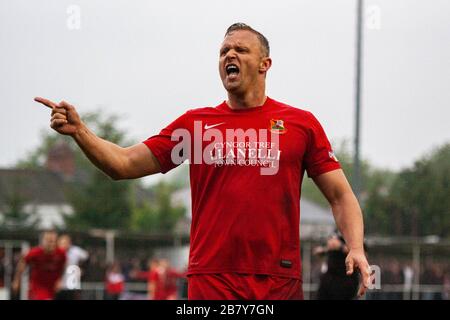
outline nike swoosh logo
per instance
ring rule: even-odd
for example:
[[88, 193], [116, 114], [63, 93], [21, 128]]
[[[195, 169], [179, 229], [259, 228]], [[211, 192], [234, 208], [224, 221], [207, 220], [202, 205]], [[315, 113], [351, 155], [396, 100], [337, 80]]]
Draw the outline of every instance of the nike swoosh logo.
[[204, 130], [208, 130], [208, 129], [216, 127], [220, 125], [225, 124], [225, 122], [221, 122], [223, 123], [213, 124], [215, 125], [209, 125], [205, 124], [204, 126]]

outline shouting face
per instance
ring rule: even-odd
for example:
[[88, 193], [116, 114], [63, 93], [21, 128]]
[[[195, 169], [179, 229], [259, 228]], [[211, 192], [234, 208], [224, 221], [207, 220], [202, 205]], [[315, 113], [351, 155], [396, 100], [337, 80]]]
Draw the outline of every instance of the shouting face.
[[251, 31], [245, 30], [237, 30], [230, 33], [225, 37], [220, 50], [219, 71], [222, 82], [225, 88], [229, 93], [236, 94], [244, 94], [255, 87], [264, 83], [265, 79], [265, 75], [271, 64], [271, 59], [265, 55], [262, 47], [257, 35]]

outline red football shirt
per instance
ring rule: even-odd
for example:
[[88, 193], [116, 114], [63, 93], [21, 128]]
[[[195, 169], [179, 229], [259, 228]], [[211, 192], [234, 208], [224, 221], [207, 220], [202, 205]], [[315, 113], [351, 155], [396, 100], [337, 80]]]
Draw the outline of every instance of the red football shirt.
[[[224, 102], [218, 106], [189, 110], [156, 135], [144, 141], [158, 160], [164, 173], [177, 166], [172, 153], [190, 158], [190, 178], [192, 198], [192, 217], [190, 250], [188, 274], [236, 272], [236, 273], [263, 274], [301, 278], [301, 270], [299, 234], [301, 184], [305, 170], [312, 177], [340, 168], [323, 129], [315, 117], [309, 112], [267, 98], [264, 105], [244, 110], [233, 110]], [[190, 148], [180, 152], [178, 138], [174, 142], [172, 136], [180, 135], [178, 129], [183, 129], [191, 135]], [[232, 134], [237, 129], [258, 134], [256, 139]], [[263, 167], [276, 168], [275, 173], [261, 174]], [[199, 148], [204, 157], [198, 155]]]
[[106, 290], [108, 294], [113, 295], [120, 295], [124, 290], [125, 283], [125, 279], [123, 275], [121, 273], [113, 272], [108, 272], [106, 276]]
[[153, 282], [155, 285], [155, 291], [154, 300], [171, 300], [177, 298], [177, 293], [178, 289], [177, 284], [177, 279], [183, 277], [183, 274], [176, 271], [172, 269], [168, 269], [162, 272], [157, 270], [151, 271], [148, 280], [149, 282]]
[[44, 252], [43, 248], [39, 247], [33, 247], [25, 257], [25, 261], [31, 267], [30, 278], [29, 299], [36, 300], [44, 300], [53, 299], [55, 292], [55, 286], [57, 281], [62, 275], [65, 267], [66, 257], [65, 251], [59, 248], [55, 249], [53, 252], [49, 253]]

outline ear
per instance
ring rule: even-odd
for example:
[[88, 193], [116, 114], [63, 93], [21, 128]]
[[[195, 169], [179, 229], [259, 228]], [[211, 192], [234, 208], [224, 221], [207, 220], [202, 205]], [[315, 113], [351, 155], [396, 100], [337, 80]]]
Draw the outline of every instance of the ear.
[[260, 63], [259, 72], [262, 73], [266, 73], [270, 68], [272, 64], [272, 59], [269, 57], [263, 57]]

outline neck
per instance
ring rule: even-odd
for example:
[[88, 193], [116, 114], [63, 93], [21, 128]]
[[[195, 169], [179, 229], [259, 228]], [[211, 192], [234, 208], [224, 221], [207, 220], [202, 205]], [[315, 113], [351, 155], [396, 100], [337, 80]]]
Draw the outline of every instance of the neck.
[[227, 102], [228, 106], [232, 109], [243, 109], [261, 106], [265, 103], [267, 97], [265, 94], [265, 89], [263, 86], [262, 88], [240, 94], [236, 94], [228, 91], [228, 98]]

